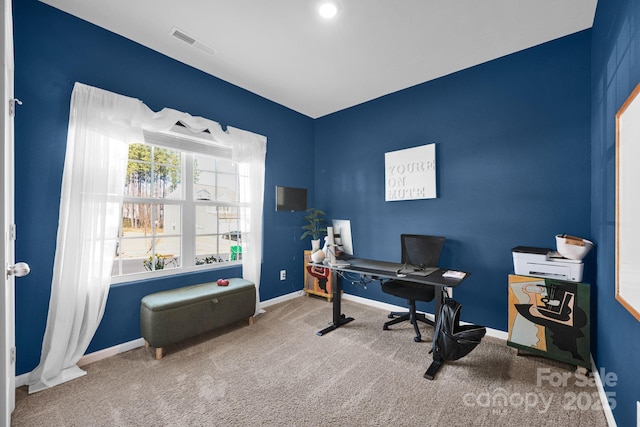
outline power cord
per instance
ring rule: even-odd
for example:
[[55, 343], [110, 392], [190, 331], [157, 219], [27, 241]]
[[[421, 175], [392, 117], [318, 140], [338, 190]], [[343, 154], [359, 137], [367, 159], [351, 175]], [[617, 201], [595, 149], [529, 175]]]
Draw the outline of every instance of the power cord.
[[342, 279], [348, 282], [352, 285], [356, 286], [361, 285], [366, 291], [367, 285], [374, 282], [379, 282], [381, 285], [387, 279], [376, 278], [351, 272], [337, 271], [337, 273], [340, 277]]

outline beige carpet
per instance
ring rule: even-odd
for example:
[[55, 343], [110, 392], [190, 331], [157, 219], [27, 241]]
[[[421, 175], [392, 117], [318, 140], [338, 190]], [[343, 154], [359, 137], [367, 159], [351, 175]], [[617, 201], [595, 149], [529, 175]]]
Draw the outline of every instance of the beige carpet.
[[[271, 307], [251, 326], [241, 323], [169, 348], [164, 359], [155, 361], [152, 349], [140, 348], [85, 366], [88, 376], [33, 395], [28, 395], [25, 387], [18, 388], [12, 426], [418, 426], [607, 426], [594, 386], [576, 378], [572, 367], [546, 358], [519, 355], [503, 341], [488, 337], [466, 358], [445, 364], [434, 381], [424, 380], [423, 375], [432, 357], [428, 354], [433, 329], [428, 327], [421, 343], [414, 343], [411, 326], [406, 322], [388, 331], [381, 330], [387, 312], [348, 301], [343, 303], [343, 311], [357, 320], [322, 337], [316, 335], [331, 319], [331, 306], [324, 298], [301, 297]], [[537, 369], [553, 381], [567, 375], [566, 386], [546, 380], [537, 382]]]

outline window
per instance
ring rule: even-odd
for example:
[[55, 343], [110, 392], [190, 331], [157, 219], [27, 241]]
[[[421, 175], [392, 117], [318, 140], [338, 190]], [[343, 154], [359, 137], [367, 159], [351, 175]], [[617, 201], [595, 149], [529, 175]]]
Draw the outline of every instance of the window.
[[112, 274], [116, 281], [130, 280], [132, 275], [143, 276], [168, 274], [239, 263], [242, 253], [240, 210], [246, 207], [240, 200], [239, 189], [248, 178], [238, 165], [232, 163], [229, 149], [197, 143], [197, 138], [162, 134], [150, 134], [145, 132], [145, 144], [130, 144], [121, 218], [121, 225]]

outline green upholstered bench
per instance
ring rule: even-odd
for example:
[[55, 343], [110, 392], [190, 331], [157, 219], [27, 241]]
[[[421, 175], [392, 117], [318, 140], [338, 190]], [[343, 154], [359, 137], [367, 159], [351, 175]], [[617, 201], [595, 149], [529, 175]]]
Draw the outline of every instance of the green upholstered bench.
[[238, 278], [230, 278], [228, 286], [220, 286], [215, 282], [189, 286], [151, 294], [142, 298], [140, 312], [141, 334], [145, 341], [145, 347], [153, 346], [156, 350], [156, 359], [161, 359], [163, 355], [163, 347], [183, 340], [244, 319], [248, 319], [250, 326], [253, 322], [253, 316], [255, 311], [256, 291], [254, 283], [250, 281]]

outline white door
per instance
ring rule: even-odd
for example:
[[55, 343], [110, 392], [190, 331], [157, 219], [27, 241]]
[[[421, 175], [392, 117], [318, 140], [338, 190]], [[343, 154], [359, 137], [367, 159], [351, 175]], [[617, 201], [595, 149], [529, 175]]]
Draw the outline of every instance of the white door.
[[11, 0], [3, 0], [3, 14], [0, 20], [2, 39], [0, 55], [3, 59], [4, 82], [1, 86], [0, 108], [3, 145], [0, 157], [2, 165], [2, 183], [0, 187], [0, 197], [3, 202], [0, 211], [0, 220], [2, 224], [3, 248], [0, 252], [0, 260], [3, 270], [2, 274], [4, 278], [0, 286], [0, 385], [0, 425], [10, 425], [11, 414], [15, 405], [15, 361], [14, 292], [15, 277], [24, 275], [28, 273], [28, 265], [21, 263], [14, 265], [15, 234], [14, 217], [14, 144], [13, 125], [14, 105], [13, 32]]

